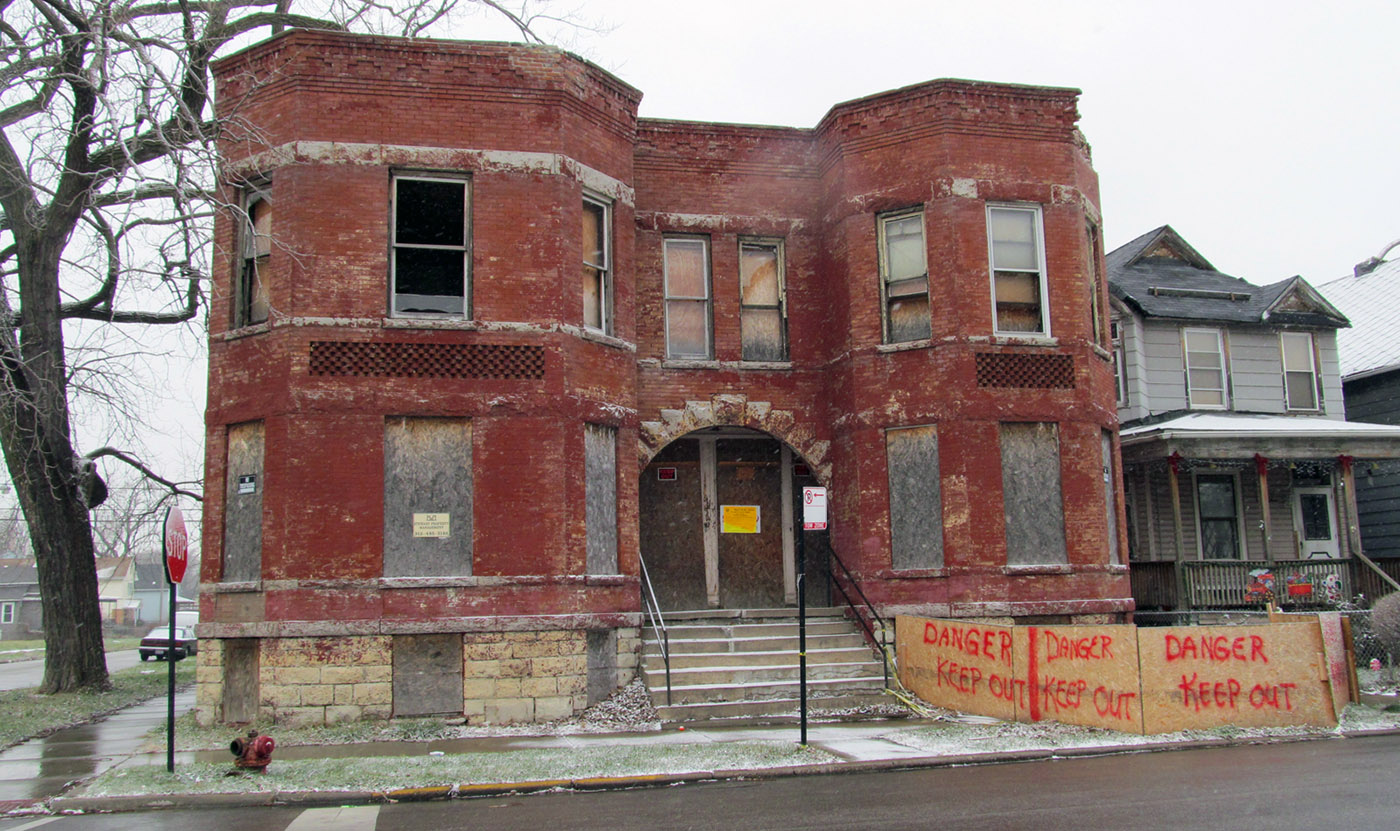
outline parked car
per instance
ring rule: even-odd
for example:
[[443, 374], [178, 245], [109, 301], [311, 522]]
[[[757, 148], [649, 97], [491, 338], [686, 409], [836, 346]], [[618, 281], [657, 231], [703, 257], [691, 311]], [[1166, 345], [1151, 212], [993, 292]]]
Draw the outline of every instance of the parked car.
[[[153, 628], [139, 643], [139, 658], [144, 662], [153, 657], [158, 660], [166, 659], [170, 644], [170, 630], [168, 624]], [[174, 659], [178, 661], [189, 655], [196, 654], [197, 644], [193, 629], [176, 626], [175, 631]]]

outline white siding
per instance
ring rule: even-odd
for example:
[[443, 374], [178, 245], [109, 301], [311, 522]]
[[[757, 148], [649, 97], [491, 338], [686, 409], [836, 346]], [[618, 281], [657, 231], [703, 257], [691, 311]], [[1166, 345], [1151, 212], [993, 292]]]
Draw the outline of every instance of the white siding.
[[1185, 378], [1180, 330], [1176, 324], [1144, 323], [1141, 329], [1142, 337], [1141, 358], [1137, 363], [1140, 370], [1145, 373], [1144, 383], [1139, 386], [1146, 386], [1146, 399], [1143, 403], [1149, 413], [1156, 413], [1187, 408]]
[[1314, 340], [1321, 370], [1324, 415], [1329, 418], [1340, 420], [1345, 418], [1342, 383], [1340, 378], [1339, 357], [1335, 330], [1321, 330], [1314, 333]]
[[1130, 315], [1119, 318], [1120, 334], [1123, 343], [1128, 406], [1119, 409], [1119, 422], [1126, 422], [1146, 417], [1149, 413], [1147, 397], [1147, 386], [1143, 368], [1142, 321], [1135, 316]]
[[1239, 412], [1278, 413], [1285, 412], [1282, 360], [1279, 336], [1275, 329], [1231, 329], [1227, 332], [1232, 396], [1232, 409]]

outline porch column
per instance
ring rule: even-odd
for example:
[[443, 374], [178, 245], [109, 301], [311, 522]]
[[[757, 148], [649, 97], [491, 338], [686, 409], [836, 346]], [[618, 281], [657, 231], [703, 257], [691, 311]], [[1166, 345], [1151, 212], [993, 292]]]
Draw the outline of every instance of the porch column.
[[1268, 459], [1259, 454], [1255, 454], [1254, 458], [1257, 470], [1261, 503], [1261, 514], [1262, 518], [1261, 531], [1264, 549], [1264, 557], [1271, 569], [1274, 561], [1270, 545], [1271, 537], [1271, 521], [1267, 466], [1268, 466]]
[[1358, 514], [1356, 499], [1353, 457], [1348, 455], [1339, 455], [1337, 459], [1341, 475], [1338, 485], [1342, 491], [1338, 502], [1345, 514], [1342, 521], [1346, 529], [1346, 537], [1348, 548], [1348, 555], [1354, 556], [1356, 552], [1360, 552], [1362, 547], [1359, 533]]
[[1180, 456], [1179, 452], [1174, 452], [1168, 457], [1169, 467], [1169, 485], [1172, 504], [1175, 553], [1174, 567], [1179, 601], [1189, 609], [1192, 605], [1184, 572], [1184, 546], [1179, 476]]
[[718, 563], [719, 534], [717, 490], [716, 438], [702, 435], [698, 440], [700, 455], [700, 464], [702, 499], [702, 522], [704, 565], [707, 604], [711, 607], [719, 607]]
[[792, 450], [784, 441], [780, 453], [781, 475], [780, 480], [781, 504], [783, 581], [785, 603], [791, 605], [797, 603], [793, 496]]

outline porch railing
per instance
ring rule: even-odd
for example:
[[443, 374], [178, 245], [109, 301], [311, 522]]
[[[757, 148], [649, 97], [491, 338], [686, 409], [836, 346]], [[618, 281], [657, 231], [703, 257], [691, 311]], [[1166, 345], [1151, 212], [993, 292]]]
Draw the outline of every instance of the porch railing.
[[1138, 609], [1172, 610], [1179, 607], [1175, 563], [1171, 561], [1133, 561], [1130, 566], [1130, 574], [1132, 594]]
[[1275, 601], [1285, 608], [1323, 605], [1329, 602], [1323, 583], [1330, 577], [1337, 577], [1339, 598], [1344, 600], [1353, 597], [1351, 560], [1345, 559], [1293, 561], [1188, 561], [1181, 563], [1183, 582], [1190, 608], [1237, 608], [1262, 605], [1263, 599], [1249, 597], [1249, 588], [1253, 580], [1249, 572], [1259, 569], [1268, 569], [1274, 577], [1273, 590]]
[[[884, 675], [884, 686], [888, 689], [890, 685], [890, 667], [895, 661], [886, 641], [886, 636], [891, 630], [888, 624], [878, 613], [844, 563], [835, 552], [831, 550], [828, 569], [831, 585], [837, 590], [874, 651], [880, 658]], [[860, 605], [855, 602], [858, 597]]]
[[639, 555], [643, 587], [643, 601], [649, 624], [656, 638], [664, 664], [667, 693], [667, 705], [670, 706], [672, 702], [671, 667], [669, 655], [669, 634], [644, 560]]

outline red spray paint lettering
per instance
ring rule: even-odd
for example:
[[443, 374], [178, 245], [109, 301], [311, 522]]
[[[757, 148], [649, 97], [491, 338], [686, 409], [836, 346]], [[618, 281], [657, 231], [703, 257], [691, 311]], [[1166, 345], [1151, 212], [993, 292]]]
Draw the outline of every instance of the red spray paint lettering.
[[977, 688], [983, 677], [982, 671], [976, 667], [971, 667], [944, 659], [937, 659], [936, 678], [938, 686], [942, 687], [947, 686], [963, 694], [972, 695], [977, 694]]
[[1062, 659], [1097, 660], [1113, 658], [1112, 645], [1113, 637], [1106, 635], [1098, 635], [1076, 638], [1058, 635], [1050, 630], [1044, 630], [1045, 659], [1047, 664]]
[[1223, 635], [1215, 636], [1183, 636], [1167, 633], [1164, 642], [1167, 662], [1185, 659], [1224, 662], [1234, 661], [1268, 663], [1264, 650], [1264, 639], [1257, 635], [1242, 636], [1231, 638]]
[[930, 645], [954, 650], [972, 657], [984, 657], [1010, 666], [1012, 661], [1012, 637], [1009, 631], [982, 630], [976, 627], [940, 626], [932, 621], [925, 621], [924, 642]]

